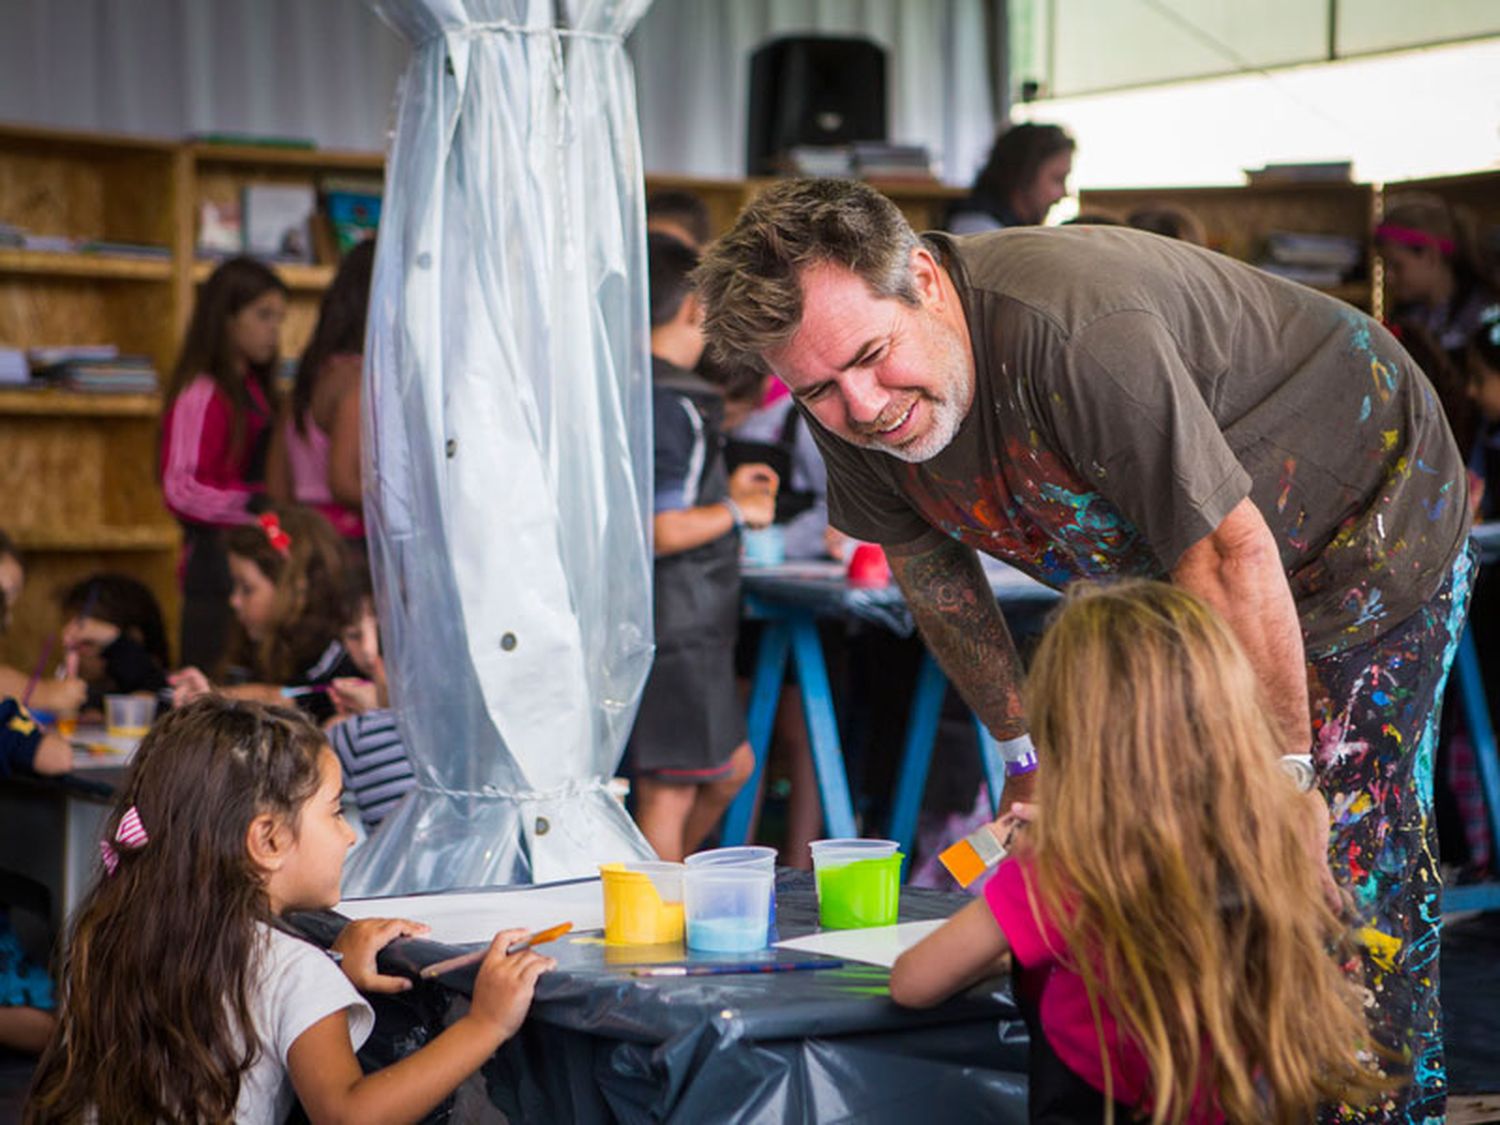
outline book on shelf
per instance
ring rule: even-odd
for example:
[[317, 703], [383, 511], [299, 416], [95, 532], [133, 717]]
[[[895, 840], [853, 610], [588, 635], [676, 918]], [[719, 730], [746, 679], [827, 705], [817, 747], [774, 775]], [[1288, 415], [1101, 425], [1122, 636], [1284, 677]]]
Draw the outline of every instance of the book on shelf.
[[30, 380], [30, 368], [25, 351], [17, 348], [0, 346], [0, 386], [11, 386], [24, 385]]
[[203, 199], [199, 205], [196, 251], [200, 257], [212, 258], [233, 256], [241, 253], [245, 249], [241, 202], [237, 199], [225, 200]]
[[1270, 163], [1259, 169], [1244, 169], [1247, 181], [1252, 186], [1307, 183], [1352, 183], [1352, 161], [1338, 161]]
[[96, 345], [60, 345], [29, 348], [26, 354], [32, 368], [45, 368], [75, 362], [102, 362], [118, 359], [120, 354], [117, 346], [112, 344], [100, 344]]
[[383, 193], [383, 181], [372, 177], [325, 177], [320, 183], [324, 214], [333, 233], [335, 253], [341, 257], [356, 245], [375, 234], [381, 212]]
[[171, 251], [168, 246], [101, 239], [88, 239], [77, 242], [76, 249], [78, 253], [128, 258], [141, 260], [162, 261], [170, 261]]
[[148, 394], [157, 391], [157, 373], [147, 357], [118, 355], [111, 358], [73, 357], [60, 362], [34, 368], [33, 377], [44, 384], [66, 390], [87, 393], [122, 393]]
[[317, 146], [316, 142], [309, 138], [230, 132], [206, 132], [189, 134], [187, 140], [193, 143], [215, 146], [236, 147], [261, 147], [273, 149], [315, 150]]
[[241, 203], [245, 253], [276, 261], [312, 262], [312, 238], [311, 221], [315, 212], [316, 196], [313, 186], [309, 184], [250, 184], [243, 187]]
[[883, 142], [857, 141], [851, 145], [853, 165], [856, 174], [867, 180], [899, 179], [904, 180], [933, 180], [930, 152], [926, 146]]

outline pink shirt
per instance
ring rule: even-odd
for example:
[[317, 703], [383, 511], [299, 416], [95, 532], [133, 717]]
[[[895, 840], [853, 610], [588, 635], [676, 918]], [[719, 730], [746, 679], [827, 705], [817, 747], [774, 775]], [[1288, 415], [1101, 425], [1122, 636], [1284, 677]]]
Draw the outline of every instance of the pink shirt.
[[304, 421], [304, 430], [300, 433], [291, 418], [285, 422], [284, 440], [291, 477], [294, 497], [298, 503], [314, 508], [327, 518], [341, 537], [349, 539], [364, 538], [365, 531], [361, 512], [345, 506], [334, 499], [327, 480], [330, 439], [309, 416]]
[[[1083, 979], [1058, 957], [1066, 948], [1051, 918], [1039, 920], [1028, 897], [1029, 886], [1035, 896], [1033, 867], [1029, 862], [1008, 858], [1002, 861], [984, 888], [984, 896], [1019, 963], [1042, 978], [1038, 1006], [1039, 1019], [1049, 1044], [1062, 1062], [1089, 1085], [1104, 1093], [1105, 1085], [1098, 1035]], [[1149, 1106], [1151, 1083], [1149, 1064], [1140, 1049], [1122, 1033], [1107, 1009], [1101, 1007], [1099, 1019], [1113, 1083], [1112, 1098], [1131, 1106]], [[1190, 1122], [1213, 1123], [1225, 1121], [1221, 1112], [1211, 1106], [1200, 1111], [1196, 1107]]]

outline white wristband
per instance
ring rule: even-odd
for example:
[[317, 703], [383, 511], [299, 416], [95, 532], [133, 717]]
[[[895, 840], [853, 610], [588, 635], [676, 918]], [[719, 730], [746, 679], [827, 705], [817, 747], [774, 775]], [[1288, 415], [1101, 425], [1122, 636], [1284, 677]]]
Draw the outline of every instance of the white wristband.
[[1004, 771], [1007, 777], [1013, 777], [1034, 771], [1037, 767], [1037, 760], [1034, 745], [1028, 733], [1013, 738], [997, 742], [1001, 757], [1005, 763]]
[[735, 529], [743, 529], [746, 521], [743, 512], [737, 503], [731, 498], [727, 496], [721, 501], [730, 513], [733, 521], [733, 525]]

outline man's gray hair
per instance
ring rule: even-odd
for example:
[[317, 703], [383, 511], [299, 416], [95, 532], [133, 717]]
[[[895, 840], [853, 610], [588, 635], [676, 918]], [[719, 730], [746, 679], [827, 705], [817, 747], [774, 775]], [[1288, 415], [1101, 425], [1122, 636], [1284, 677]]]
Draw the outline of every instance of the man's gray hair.
[[802, 179], [779, 182], [767, 188], [743, 209], [731, 230], [711, 246], [693, 276], [706, 312], [705, 329], [711, 353], [723, 363], [766, 371], [765, 353], [788, 343], [799, 328], [803, 310], [800, 272], [820, 262], [844, 267], [864, 280], [873, 294], [916, 305], [919, 300], [911, 266], [911, 252], [920, 245], [918, 237], [894, 203], [866, 184], [843, 179]]

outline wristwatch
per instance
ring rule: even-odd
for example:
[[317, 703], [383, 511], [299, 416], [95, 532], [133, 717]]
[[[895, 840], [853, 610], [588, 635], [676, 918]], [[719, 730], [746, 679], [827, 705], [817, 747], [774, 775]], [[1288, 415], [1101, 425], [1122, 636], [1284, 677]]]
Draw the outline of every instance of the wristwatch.
[[1280, 757], [1280, 766], [1292, 779], [1301, 791], [1306, 792], [1312, 789], [1316, 781], [1316, 776], [1311, 753], [1287, 754]]

